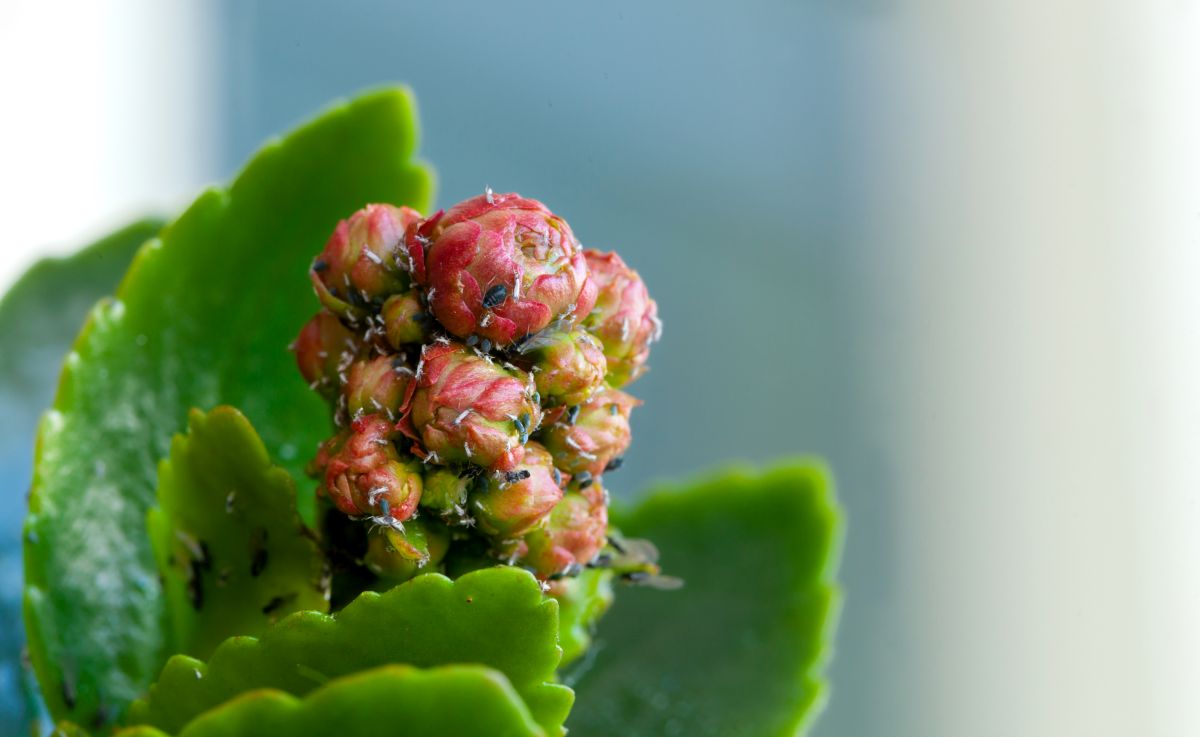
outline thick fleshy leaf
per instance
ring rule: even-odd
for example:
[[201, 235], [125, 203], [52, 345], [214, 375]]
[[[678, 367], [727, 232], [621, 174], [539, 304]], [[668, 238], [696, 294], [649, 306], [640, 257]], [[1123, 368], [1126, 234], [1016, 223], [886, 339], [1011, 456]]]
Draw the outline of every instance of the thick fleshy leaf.
[[146, 219], [127, 226], [70, 257], [41, 260], [20, 278], [0, 301], [0, 363], [0, 494], [0, 604], [0, 734], [27, 734], [34, 709], [25, 700], [20, 652], [24, 639], [20, 618], [21, 524], [25, 510], [24, 498], [30, 485], [37, 418], [51, 404], [60, 366], [92, 305], [105, 294], [112, 294], [139, 245], [156, 235], [163, 223], [156, 219]]
[[536, 721], [551, 735], [558, 735], [574, 698], [571, 690], [552, 681], [562, 652], [557, 645], [557, 603], [545, 596], [533, 575], [517, 568], [495, 567], [469, 573], [453, 581], [439, 574], [421, 575], [382, 594], [367, 591], [335, 616], [301, 611], [268, 628], [261, 638], [240, 637], [223, 642], [208, 663], [179, 654], [172, 657], [146, 699], [135, 702], [127, 718], [130, 724], [148, 724], [169, 732], [177, 732], [202, 713], [241, 694], [257, 689], [270, 688], [301, 696], [328, 680], [382, 665], [400, 663], [426, 667], [458, 663], [477, 663], [502, 671], [522, 697]]
[[612, 609], [600, 623], [594, 651], [571, 678], [579, 696], [569, 724], [573, 737], [669, 737], [673, 735], [736, 737], [792, 736], [810, 724], [824, 698], [821, 669], [828, 657], [839, 594], [834, 581], [840, 541], [840, 516], [822, 467], [807, 464], [783, 466], [762, 474], [734, 471], [707, 478], [693, 485], [660, 490], [628, 513], [615, 512], [613, 522], [625, 533], [656, 542], [664, 570], [685, 580], [684, 589], [670, 592], [621, 587]]
[[336, 222], [365, 203], [379, 200], [427, 208], [431, 186], [430, 172], [412, 159], [416, 139], [412, 99], [401, 89], [370, 94], [335, 110], [261, 151], [229, 188], [210, 190], [138, 254], [115, 299], [97, 307], [66, 363], [54, 406], [41, 423], [25, 546], [26, 576], [25, 616], [32, 660], [52, 715], [87, 724], [116, 714], [151, 681], [164, 659], [163, 602], [148, 537], [139, 533], [154, 498], [156, 463], [167, 454], [172, 434], [182, 429], [189, 408], [236, 405], [258, 427], [270, 455], [295, 477], [328, 429], [328, 410], [300, 378], [285, 347], [314, 309], [305, 272]]
[[314, 535], [297, 516], [295, 484], [287, 472], [271, 464], [261, 440], [244, 416], [234, 408], [221, 406], [208, 413], [192, 410], [187, 434], [174, 437], [169, 458], [159, 466], [158, 505], [149, 513], [149, 533], [163, 578], [170, 629], [168, 650], [206, 659], [224, 639], [237, 635], [260, 635], [268, 624], [300, 610], [328, 611], [329, 572]]
[[[337, 735], [341, 737], [377, 737], [384, 734], [420, 735], [424, 737], [542, 737], [545, 733], [531, 717], [522, 700], [502, 673], [479, 665], [455, 665], [423, 670], [408, 666], [391, 665], [334, 680], [301, 698], [280, 690], [252, 691], [207, 711], [176, 733], [177, 737], [305, 737], [312, 735]], [[169, 734], [152, 727], [137, 727], [117, 732], [117, 737], [165, 737]]]

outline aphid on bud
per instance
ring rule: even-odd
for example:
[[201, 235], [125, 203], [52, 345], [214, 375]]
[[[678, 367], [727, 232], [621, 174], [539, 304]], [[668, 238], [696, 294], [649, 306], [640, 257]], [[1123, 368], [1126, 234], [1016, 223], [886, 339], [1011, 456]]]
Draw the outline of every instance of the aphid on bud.
[[498, 284], [488, 289], [482, 300], [483, 307], [490, 310], [500, 305], [506, 300], [508, 292], [507, 287], [503, 284]]

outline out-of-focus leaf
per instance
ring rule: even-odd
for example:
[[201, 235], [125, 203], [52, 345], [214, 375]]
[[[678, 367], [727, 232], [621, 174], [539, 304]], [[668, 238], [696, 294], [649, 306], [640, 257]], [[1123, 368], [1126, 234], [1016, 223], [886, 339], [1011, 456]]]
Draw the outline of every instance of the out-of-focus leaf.
[[0, 300], [0, 426], [0, 546], [0, 735], [29, 733], [34, 711], [26, 699], [20, 653], [24, 640], [20, 617], [21, 583], [21, 555], [20, 532], [32, 471], [34, 440], [38, 416], [50, 405], [61, 363], [93, 303], [114, 290], [138, 247], [161, 229], [163, 221], [147, 218], [121, 229], [68, 258], [43, 259], [26, 272]]
[[[313, 735], [336, 735], [340, 737], [375, 737], [386, 734], [419, 735], [423, 737], [542, 737], [545, 733], [531, 717], [522, 700], [502, 673], [479, 665], [455, 665], [423, 670], [408, 666], [391, 665], [336, 679], [300, 698], [285, 691], [272, 689], [249, 692], [202, 714], [177, 733], [178, 737], [307, 737]], [[118, 731], [118, 737], [165, 737], [170, 733], [144, 726]]]
[[614, 524], [627, 534], [655, 541], [665, 572], [685, 579], [684, 589], [670, 592], [621, 587], [614, 606], [600, 623], [595, 649], [572, 679], [578, 696], [569, 726], [573, 737], [675, 737], [791, 737], [811, 723], [824, 699], [821, 669], [828, 657], [839, 595], [834, 580], [840, 542], [840, 517], [824, 471], [819, 465], [785, 465], [761, 474], [733, 470], [687, 486], [662, 489], [625, 514], [614, 509]]
[[[562, 663], [566, 666], [585, 653], [592, 641], [593, 630], [603, 614], [608, 610], [613, 601], [612, 572], [604, 569], [586, 569], [581, 575], [567, 580], [565, 596], [560, 597], [559, 617], [560, 621], [559, 641], [563, 651]], [[673, 602], [668, 598], [661, 603], [668, 606]]]
[[175, 733], [202, 713], [241, 694], [258, 689], [278, 689], [300, 697], [327, 681], [381, 665], [400, 663], [429, 667], [458, 663], [478, 663], [502, 672], [521, 696], [535, 719], [551, 735], [559, 734], [574, 697], [571, 690], [552, 681], [562, 652], [557, 645], [558, 618], [556, 601], [545, 596], [533, 575], [518, 568], [494, 567], [469, 573], [453, 581], [439, 574], [421, 575], [382, 594], [367, 591], [335, 616], [300, 611], [268, 628], [260, 638], [238, 637], [221, 644], [208, 663], [179, 654], [172, 657], [146, 699], [135, 702], [129, 713], [129, 724], [146, 724]]
[[164, 581], [169, 627], [169, 651], [206, 659], [223, 640], [236, 635], [259, 635], [270, 623], [299, 610], [328, 611], [328, 571], [314, 534], [307, 529], [297, 514], [295, 484], [286, 471], [271, 465], [264, 445], [244, 416], [234, 408], [221, 406], [206, 414], [194, 409], [189, 418], [188, 434], [175, 436], [169, 458], [159, 466], [158, 505], [149, 511], [149, 533]]
[[332, 111], [261, 151], [229, 188], [209, 190], [138, 254], [115, 299], [97, 306], [66, 362], [54, 406], [41, 422], [25, 545], [25, 615], [31, 658], [52, 715], [85, 724], [109, 720], [148, 685], [165, 658], [163, 600], [147, 535], [139, 534], [154, 498], [156, 465], [191, 408], [230, 404], [242, 410], [258, 429], [269, 453], [295, 477], [328, 428], [328, 410], [300, 378], [285, 347], [314, 309], [305, 271], [338, 220], [368, 202], [383, 201], [427, 208], [431, 187], [430, 172], [412, 159], [416, 140], [412, 98], [402, 89], [371, 93]]

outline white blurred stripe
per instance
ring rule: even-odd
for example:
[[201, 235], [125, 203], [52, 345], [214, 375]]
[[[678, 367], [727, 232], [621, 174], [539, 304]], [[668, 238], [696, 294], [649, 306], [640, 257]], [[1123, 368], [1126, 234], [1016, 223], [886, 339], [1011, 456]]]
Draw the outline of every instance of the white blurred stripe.
[[4, 0], [0, 14], [0, 176], [0, 291], [41, 254], [66, 252], [148, 210], [173, 211], [210, 175], [215, 148], [215, 88], [207, 66], [211, 63], [213, 3], [177, 0], [111, 0], [104, 2], [49, 0]]
[[896, 451], [901, 583], [908, 652], [897, 678], [909, 678], [908, 712], [895, 726], [896, 735], [1099, 736], [1200, 734], [1200, 352], [1200, 32], [1193, 3], [1017, 0], [1001, 3], [900, 2], [871, 19], [856, 48], [856, 137], [863, 146], [867, 203], [861, 234], [882, 253], [871, 265], [882, 335], [872, 350], [880, 370], [877, 391], [890, 411], [880, 421]]
[[1130, 481], [1138, 517], [1143, 521], [1142, 551], [1137, 572], [1142, 674], [1150, 684], [1143, 735], [1200, 734], [1200, 330], [1200, 11], [1195, 2], [1161, 0], [1148, 4], [1143, 23], [1150, 64], [1146, 82], [1146, 103], [1141, 109], [1150, 146], [1146, 152], [1147, 180], [1137, 183], [1144, 193], [1145, 225], [1129, 254], [1129, 272], [1135, 277], [1127, 287], [1128, 323], [1124, 326], [1130, 339], [1124, 366], [1128, 380], [1135, 390], [1130, 403], [1129, 441], [1135, 463]]

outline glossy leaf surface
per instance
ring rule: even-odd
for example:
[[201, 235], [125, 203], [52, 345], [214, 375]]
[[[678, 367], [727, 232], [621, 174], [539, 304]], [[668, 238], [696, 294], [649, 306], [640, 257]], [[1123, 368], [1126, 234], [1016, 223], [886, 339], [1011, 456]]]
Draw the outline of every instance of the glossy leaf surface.
[[655, 541], [664, 570], [685, 580], [684, 589], [670, 592], [619, 586], [612, 610], [601, 620], [593, 654], [579, 664], [572, 680], [578, 699], [569, 724], [573, 737], [674, 737], [789, 737], [812, 722], [824, 698], [821, 669], [828, 657], [838, 598], [834, 577], [840, 541], [839, 516], [823, 469], [813, 465], [785, 465], [762, 474], [734, 471], [656, 492], [631, 511], [613, 514], [614, 523], [626, 534]]
[[528, 706], [533, 717], [550, 735], [557, 735], [574, 699], [571, 690], [552, 681], [562, 653], [557, 645], [557, 603], [543, 595], [539, 583], [526, 571], [505, 566], [471, 572], [453, 582], [440, 574], [425, 574], [382, 594], [367, 591], [335, 616], [299, 611], [267, 629], [261, 638], [239, 637], [224, 642], [207, 663], [187, 656], [173, 656], [146, 699], [135, 703], [129, 713], [130, 724], [146, 724], [175, 733], [204, 712], [239, 695], [266, 687], [301, 696], [328, 680], [387, 664], [400, 663], [426, 667], [457, 663], [478, 663], [504, 673]]
[[205, 658], [224, 640], [234, 635], [259, 635], [271, 623], [299, 610], [328, 611], [328, 571], [314, 534], [306, 528], [297, 513], [295, 484], [287, 472], [271, 464], [261, 440], [244, 416], [231, 407], [221, 406], [206, 414], [194, 409], [190, 415], [188, 433], [174, 437], [169, 459], [160, 464], [157, 507], [151, 509], [147, 526], [165, 584], [169, 651]]
[[229, 188], [209, 190], [139, 253], [114, 299], [97, 307], [67, 360], [53, 409], [41, 423], [25, 546], [26, 579], [25, 610], [31, 657], [52, 715], [86, 724], [111, 718], [148, 685], [165, 658], [163, 603], [148, 536], [137, 534], [154, 499], [156, 467], [192, 407], [237, 406], [257, 426], [270, 456], [296, 477], [318, 441], [328, 433], [327, 408], [302, 382], [285, 347], [315, 307], [305, 272], [338, 220], [368, 202], [385, 201], [427, 208], [431, 186], [430, 172], [413, 160], [415, 133], [412, 99], [402, 90], [373, 93], [334, 110], [261, 151]]
[[179, 732], [171, 733], [145, 726], [119, 731], [117, 737], [166, 737], [172, 733], [180, 737], [306, 737], [310, 735], [336, 735], [340, 737], [376, 737], [387, 734], [420, 735], [424, 737], [543, 737], [544, 733], [503, 674], [481, 666], [467, 665], [446, 666], [429, 670], [391, 665], [334, 680], [301, 698], [277, 689], [249, 692], [202, 714]]
[[12, 584], [0, 587], [0, 734], [27, 734], [35, 708], [27, 696], [20, 654], [24, 641], [21, 619], [21, 530], [32, 473], [33, 449], [38, 417], [50, 405], [61, 364], [90, 308], [104, 295], [113, 293], [138, 247], [158, 233], [163, 221], [149, 217], [119, 230], [67, 258], [47, 258], [32, 266], [0, 300], [0, 364], [0, 473], [0, 579]]

